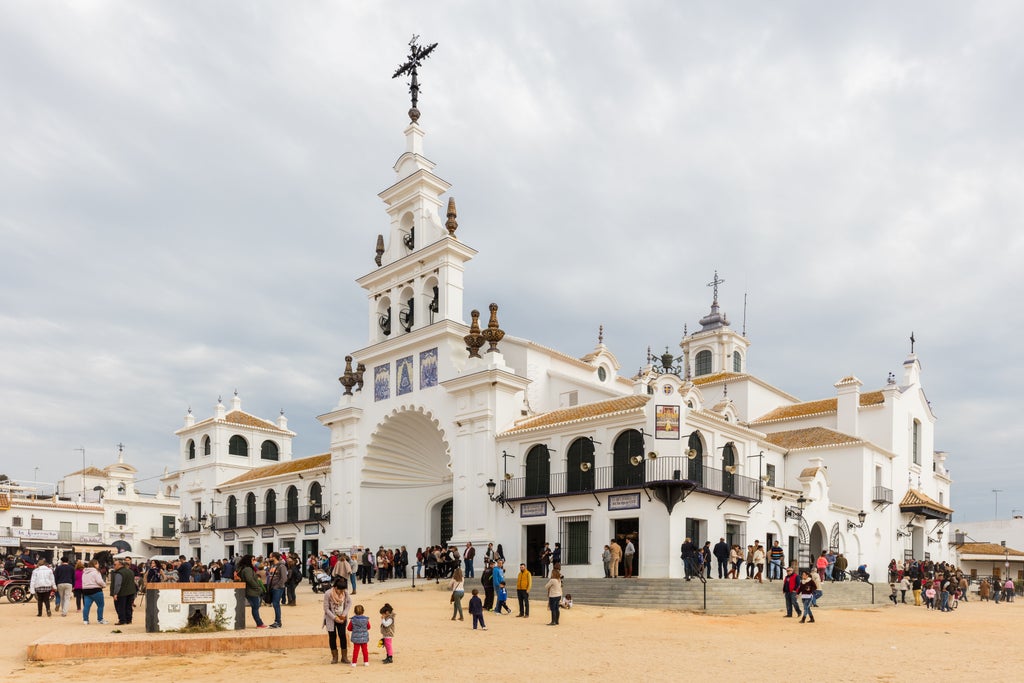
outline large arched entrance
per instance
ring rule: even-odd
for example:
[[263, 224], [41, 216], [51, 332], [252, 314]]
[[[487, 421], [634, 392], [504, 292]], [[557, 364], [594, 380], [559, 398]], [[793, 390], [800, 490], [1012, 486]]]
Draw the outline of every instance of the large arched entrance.
[[816, 562], [822, 551], [828, 549], [828, 541], [826, 529], [821, 522], [815, 522], [811, 527], [810, 532], [809, 549], [810, 563], [809, 568], [813, 570], [816, 566]]
[[455, 518], [460, 513], [452, 507], [452, 476], [449, 445], [436, 419], [421, 409], [405, 409], [393, 412], [379, 423], [368, 444], [361, 474], [360, 537], [364, 543], [392, 547], [403, 545], [416, 547], [440, 543], [444, 534], [451, 538]]

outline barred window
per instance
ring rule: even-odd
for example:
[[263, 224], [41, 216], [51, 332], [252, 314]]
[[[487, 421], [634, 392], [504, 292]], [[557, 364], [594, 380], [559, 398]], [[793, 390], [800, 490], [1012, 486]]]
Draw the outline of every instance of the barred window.
[[768, 478], [765, 485], [772, 486], [776, 486], [776, 466], [772, 464], [766, 464], [766, 473]]
[[563, 550], [562, 557], [562, 565], [583, 565], [590, 564], [590, 516], [575, 516], [573, 517], [563, 517], [559, 519], [559, 539]]

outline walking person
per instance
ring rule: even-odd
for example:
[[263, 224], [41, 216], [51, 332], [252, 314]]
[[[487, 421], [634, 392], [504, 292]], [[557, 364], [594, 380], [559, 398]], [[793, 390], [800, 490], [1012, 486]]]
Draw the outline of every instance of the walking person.
[[472, 596], [469, 602], [468, 610], [472, 617], [473, 625], [473, 630], [477, 630], [478, 622], [482, 630], [487, 630], [484, 619], [484, 614], [485, 608], [479, 597], [479, 590], [474, 588], [472, 591]]
[[82, 590], [84, 606], [83, 617], [83, 623], [88, 626], [90, 610], [94, 603], [97, 607], [97, 620], [99, 624], [105, 625], [108, 623], [103, 619], [104, 607], [104, 595], [103, 591], [107, 584], [99, 569], [99, 564], [98, 560], [93, 559], [90, 565], [83, 570], [82, 583]]
[[786, 604], [786, 618], [793, 617], [795, 611], [797, 617], [802, 615], [799, 605], [798, 598], [799, 579], [797, 576], [793, 567], [786, 567], [786, 575], [783, 581], [783, 592]]
[[49, 565], [45, 557], [40, 560], [30, 576], [29, 592], [35, 595], [37, 602], [37, 617], [41, 617], [44, 604], [48, 618], [52, 616], [51, 611], [50, 598], [52, 592], [56, 586], [53, 572]]
[[455, 567], [450, 584], [451, 594], [451, 601], [453, 608], [451, 620], [456, 620], [456, 616], [459, 621], [464, 621], [463, 615], [462, 602], [464, 594], [464, 580], [463, 573], [461, 568]]
[[[505, 582], [503, 567], [504, 561], [499, 559], [496, 565], [492, 570], [492, 582], [495, 594], [500, 593], [499, 589], [503, 589]], [[501, 612], [501, 601], [500, 598], [495, 608], [495, 613], [500, 614]]]
[[338, 664], [340, 651], [340, 662], [349, 663], [347, 648], [347, 624], [349, 612], [351, 608], [351, 599], [348, 594], [348, 580], [340, 577], [335, 577], [330, 590], [325, 593], [323, 604], [323, 626], [328, 629], [329, 645], [332, 656], [331, 664]]
[[76, 611], [81, 611], [83, 599], [82, 578], [85, 568], [85, 563], [79, 559], [75, 564], [74, 573], [74, 581], [73, 590], [76, 602]]
[[267, 628], [260, 616], [259, 612], [263, 590], [263, 584], [257, 576], [254, 568], [252, 555], [244, 555], [236, 565], [239, 576], [239, 580], [245, 584], [245, 596], [250, 608], [252, 617], [258, 629]]
[[474, 578], [475, 575], [474, 570], [474, 562], [476, 550], [473, 546], [471, 542], [467, 542], [463, 555], [465, 570], [464, 574], [466, 578]]
[[771, 582], [776, 579], [783, 579], [783, 571], [782, 567], [784, 559], [784, 554], [782, 549], [779, 545], [779, 541], [774, 541], [769, 553], [769, 581]]
[[132, 570], [121, 560], [117, 559], [114, 563], [114, 569], [110, 576], [110, 583], [111, 595], [115, 603], [115, 609], [118, 616], [118, 621], [116, 625], [128, 625], [132, 623], [133, 617], [134, 602], [137, 590]]
[[805, 570], [802, 574], [798, 591], [803, 604], [804, 613], [801, 619], [800, 623], [804, 623], [809, 618], [811, 623], [815, 623], [815, 621], [811, 608], [815, 598], [815, 593], [818, 587], [809, 572]]
[[551, 620], [548, 625], [554, 626], [559, 624], [560, 608], [562, 593], [561, 575], [559, 569], [552, 570], [550, 578], [545, 586], [548, 598], [549, 605], [549, 609], [551, 613]]
[[62, 617], [66, 617], [70, 603], [74, 588], [75, 578], [75, 569], [69, 562], [68, 556], [64, 556], [58, 566], [53, 570], [61, 614]]
[[519, 611], [517, 618], [528, 618], [530, 610], [529, 593], [532, 587], [532, 575], [528, 570], [525, 563], [521, 563], [516, 586]]
[[[611, 578], [610, 564], [611, 562], [611, 552], [609, 546], [605, 544], [602, 554], [602, 560], [604, 572], [604, 578]], [[545, 567], [545, 574], [544, 578], [547, 578], [547, 567]]]
[[758, 544], [755, 544], [753, 551], [753, 561], [752, 565], [755, 569], [755, 573], [752, 578], [759, 583], [763, 583], [763, 572], [765, 561], [765, 557], [764, 548]]

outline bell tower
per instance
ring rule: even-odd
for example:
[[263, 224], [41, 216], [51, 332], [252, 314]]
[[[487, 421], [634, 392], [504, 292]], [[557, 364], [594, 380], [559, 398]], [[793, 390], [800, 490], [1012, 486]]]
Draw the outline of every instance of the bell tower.
[[713, 299], [710, 312], [699, 320], [701, 329], [689, 335], [685, 333], [680, 345], [685, 359], [688, 376], [697, 377], [726, 372], [747, 373], [747, 354], [750, 344], [747, 338], [729, 327], [729, 321], [725, 313], [720, 310], [718, 298], [718, 287], [725, 282], [715, 270], [714, 280], [707, 285], [713, 288]]

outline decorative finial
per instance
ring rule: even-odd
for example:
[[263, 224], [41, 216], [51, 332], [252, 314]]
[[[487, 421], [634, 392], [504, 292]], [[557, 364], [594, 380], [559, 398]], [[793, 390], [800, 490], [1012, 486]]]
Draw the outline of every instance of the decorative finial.
[[483, 336], [489, 344], [488, 353], [496, 352], [498, 344], [505, 335], [504, 331], [500, 329], [497, 317], [498, 305], [494, 303], [489, 304], [490, 316], [487, 329], [482, 332]]
[[384, 238], [382, 234], [378, 234], [377, 238], [376, 247], [376, 251], [375, 262], [378, 267], [382, 265], [382, 257], [384, 253], [385, 249], [384, 242]]
[[728, 396], [728, 388], [727, 384], [723, 384], [723, 398], [727, 398]]
[[450, 236], [454, 237], [458, 226], [457, 220], [456, 205], [455, 201], [453, 197], [449, 197], [447, 211], [447, 219], [445, 226]]
[[364, 386], [364, 375], [366, 367], [365, 364], [361, 362], [357, 364], [355, 375], [357, 384], [356, 387], [356, 391], [361, 391]]
[[187, 414], [190, 415], [192, 414], [192, 411], [191, 406], [188, 406], [187, 410]]
[[652, 346], [648, 345], [647, 350], [647, 364], [650, 365], [652, 364], [652, 360], [653, 356], [651, 347]]
[[285, 412], [283, 408], [281, 408], [279, 412], [280, 415], [283, 416], [284, 416]]
[[356, 383], [356, 379], [352, 369], [352, 356], [345, 356], [345, 370], [343, 375], [339, 378], [339, 382], [345, 387], [344, 395], [351, 396], [352, 394], [352, 388]]
[[603, 324], [599, 326], [599, 330], [598, 341], [599, 345], [603, 344]]
[[685, 322], [684, 325], [683, 337], [686, 338], [688, 335], [688, 326]]
[[910, 337], [911, 346], [910, 351], [912, 355], [914, 353], [915, 337], [913, 331], [912, 330]]
[[238, 392], [237, 388], [235, 388], [233, 394], [236, 398], [238, 396]]
[[896, 383], [895, 377], [894, 373], [890, 372], [888, 373], [887, 384], [890, 385], [895, 385]]
[[474, 309], [471, 312], [471, 324], [469, 332], [464, 338], [466, 345], [466, 349], [469, 354], [469, 358], [481, 358], [479, 351], [485, 342], [485, 340], [481, 333], [479, 322], [480, 311]]
[[408, 113], [412, 123], [416, 123], [420, 117], [420, 113], [417, 107], [419, 90], [417, 69], [422, 65], [422, 61], [426, 59], [436, 47], [437, 43], [424, 47], [417, 45], [419, 35], [413, 35], [409, 43], [410, 53], [407, 61], [399, 67], [393, 75], [393, 79], [403, 75], [410, 75], [409, 91], [411, 95], [411, 107]]
[[218, 395], [218, 404], [221, 404], [222, 402], [222, 396], [220, 395]]

